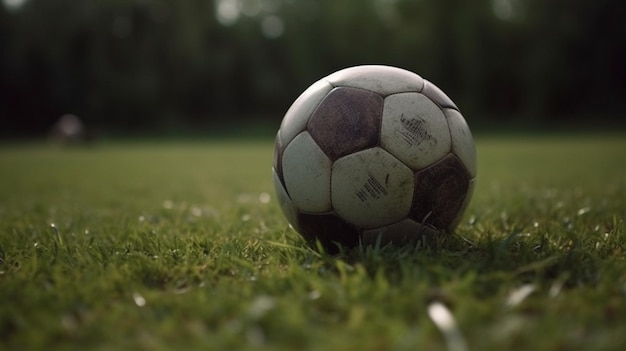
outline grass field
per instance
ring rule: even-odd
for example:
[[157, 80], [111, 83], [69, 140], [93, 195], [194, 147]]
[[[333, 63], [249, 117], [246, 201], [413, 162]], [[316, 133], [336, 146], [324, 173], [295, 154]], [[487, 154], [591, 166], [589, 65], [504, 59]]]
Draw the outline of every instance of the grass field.
[[427, 248], [364, 248], [333, 257], [318, 254], [307, 247], [297, 234], [290, 231], [275, 201], [270, 171], [273, 148], [271, 140], [194, 142], [111, 142], [80, 148], [63, 148], [40, 144], [0, 145], [0, 350], [7, 350], [408, 350], [623, 350], [626, 345], [626, 144], [625, 135], [572, 135], [553, 137], [478, 137], [479, 176], [474, 198], [456, 234]]

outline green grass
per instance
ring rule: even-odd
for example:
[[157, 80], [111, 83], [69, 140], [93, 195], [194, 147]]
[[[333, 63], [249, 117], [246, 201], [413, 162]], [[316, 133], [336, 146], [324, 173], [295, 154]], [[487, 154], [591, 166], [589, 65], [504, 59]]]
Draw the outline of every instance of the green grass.
[[[479, 176], [474, 198], [456, 234], [424, 248], [361, 248], [332, 258], [310, 250], [297, 234], [290, 231], [274, 199], [270, 170], [273, 149], [271, 141], [228, 142], [108, 143], [84, 148], [59, 148], [40, 144], [0, 145], [0, 350], [173, 350], [198, 349], [221, 350], [457, 350], [450, 333], [461, 333], [461, 345], [473, 350], [622, 350], [626, 342], [626, 137], [573, 135], [556, 137], [478, 138]], [[457, 326], [442, 329], [432, 320], [429, 308], [443, 305], [452, 314]]]

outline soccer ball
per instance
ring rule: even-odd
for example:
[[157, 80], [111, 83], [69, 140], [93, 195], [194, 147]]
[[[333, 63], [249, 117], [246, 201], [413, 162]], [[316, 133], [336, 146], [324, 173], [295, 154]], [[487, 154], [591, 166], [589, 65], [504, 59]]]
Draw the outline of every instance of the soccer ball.
[[317, 241], [329, 252], [336, 252], [340, 246], [353, 247], [359, 244], [387, 243], [392, 242], [401, 244], [452, 231], [458, 223], [471, 198], [476, 174], [476, 150], [469, 127], [453, 101], [432, 83], [409, 71], [391, 66], [369, 65], [343, 69], [316, 82], [299, 96], [285, 114], [276, 137], [273, 167], [273, 175], [278, 201], [285, 216], [295, 230], [314, 246]]

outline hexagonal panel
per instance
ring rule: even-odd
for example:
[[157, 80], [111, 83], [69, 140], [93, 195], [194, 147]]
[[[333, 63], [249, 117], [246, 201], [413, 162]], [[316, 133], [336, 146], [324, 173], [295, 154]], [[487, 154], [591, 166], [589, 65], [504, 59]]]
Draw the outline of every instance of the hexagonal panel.
[[323, 152], [311, 137], [308, 132], [302, 132], [291, 141], [284, 151], [282, 159], [283, 174], [285, 185], [287, 192], [297, 208], [303, 211], [316, 212], [326, 212], [331, 210], [330, 192], [331, 170], [331, 161]]
[[333, 254], [339, 251], [337, 244], [350, 248], [355, 247], [359, 241], [359, 231], [332, 213], [320, 214], [314, 214], [298, 213], [299, 233], [313, 246], [318, 239], [328, 254]]
[[477, 166], [476, 149], [470, 129], [461, 113], [452, 109], [443, 109], [444, 113], [448, 122], [452, 141], [452, 152], [459, 157], [467, 169], [473, 179], [477, 173]]
[[282, 121], [279, 131], [279, 137], [282, 145], [287, 145], [296, 135], [305, 130], [307, 122], [314, 111], [323, 99], [333, 88], [329, 83], [324, 80], [320, 80], [313, 84], [308, 88], [295, 100], [286, 113]]
[[424, 225], [411, 219], [406, 219], [399, 222], [389, 225], [373, 229], [363, 231], [362, 236], [362, 242], [366, 245], [372, 245], [376, 244], [380, 236], [380, 242], [382, 246], [390, 243], [399, 244], [406, 244], [418, 241], [427, 236], [431, 237], [437, 235], [438, 231], [428, 225]]
[[450, 230], [462, 207], [469, 190], [470, 184], [470, 176], [461, 161], [454, 154], [450, 154], [440, 161], [421, 171], [416, 173], [415, 189], [413, 198], [413, 202], [410, 213], [410, 217], [421, 223], [430, 224], [436, 228], [442, 230]]
[[347, 68], [334, 73], [325, 78], [329, 82], [335, 86], [343, 86], [364, 89], [375, 92], [384, 96], [400, 92], [414, 91], [419, 93], [423, 88], [423, 79], [418, 75], [412, 72], [400, 68], [381, 65], [365, 65]]
[[292, 202], [276, 172], [273, 169], [273, 178], [278, 202], [281, 209], [288, 221], [294, 228], [294, 229], [298, 230], [297, 219], [297, 210], [293, 202]]
[[441, 109], [433, 102], [421, 93], [400, 93], [386, 97], [384, 103], [381, 136], [381, 146], [414, 170], [422, 169], [437, 161], [447, 154], [451, 148], [450, 134], [447, 121]]
[[376, 228], [396, 222], [406, 217], [411, 206], [412, 197], [414, 186], [414, 176], [412, 171], [397, 159], [382, 149], [377, 147], [349, 155], [339, 159], [332, 165], [332, 176], [331, 193], [333, 207], [339, 216], [351, 223], [361, 228]]
[[382, 113], [383, 99], [380, 95], [361, 89], [341, 87], [333, 89], [320, 104], [311, 117], [308, 123], [307, 129], [326, 154], [334, 160], [340, 157], [378, 144], [378, 137]]
[[424, 86], [421, 92], [423, 94], [433, 101], [442, 108], [451, 108], [457, 110], [459, 109], [454, 102], [438, 87], [430, 81], [424, 80]]

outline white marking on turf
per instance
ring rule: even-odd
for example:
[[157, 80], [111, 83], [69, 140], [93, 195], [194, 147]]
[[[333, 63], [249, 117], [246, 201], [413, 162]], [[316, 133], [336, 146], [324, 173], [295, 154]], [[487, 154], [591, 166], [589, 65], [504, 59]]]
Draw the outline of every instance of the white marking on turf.
[[448, 349], [450, 351], [466, 351], [468, 348], [465, 340], [450, 310], [441, 302], [433, 302], [428, 307], [428, 312], [429, 316], [433, 322], [439, 329], [443, 335]]
[[506, 307], [514, 307], [518, 305], [537, 289], [535, 285], [531, 284], [526, 284], [511, 292], [508, 297], [505, 303]]

